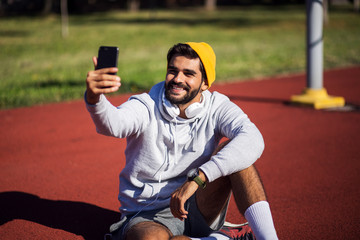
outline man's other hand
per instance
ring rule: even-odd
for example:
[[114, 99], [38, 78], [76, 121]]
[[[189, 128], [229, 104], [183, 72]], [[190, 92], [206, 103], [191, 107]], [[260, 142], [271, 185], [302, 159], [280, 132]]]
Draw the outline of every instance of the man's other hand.
[[187, 216], [188, 212], [185, 209], [185, 202], [195, 193], [198, 188], [198, 184], [193, 181], [186, 181], [183, 185], [172, 193], [170, 203], [170, 208], [173, 215], [175, 217], [181, 220], [183, 220], [188, 217]]

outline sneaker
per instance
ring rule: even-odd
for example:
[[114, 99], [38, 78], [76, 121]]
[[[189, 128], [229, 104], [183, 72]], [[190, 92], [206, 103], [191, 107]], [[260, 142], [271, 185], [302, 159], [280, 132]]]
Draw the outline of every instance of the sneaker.
[[223, 227], [218, 231], [216, 233], [224, 235], [228, 237], [228, 239], [237, 240], [255, 240], [255, 237], [248, 223], [241, 224], [237, 224], [225, 223]]

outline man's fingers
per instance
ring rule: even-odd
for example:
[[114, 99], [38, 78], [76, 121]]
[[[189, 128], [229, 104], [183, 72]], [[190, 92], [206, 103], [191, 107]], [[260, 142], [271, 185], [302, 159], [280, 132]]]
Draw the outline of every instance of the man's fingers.
[[180, 207], [179, 212], [181, 220], [182, 219], [186, 219], [187, 217], [188, 212], [186, 211], [184, 207], [184, 203], [180, 203]]
[[109, 68], [103, 68], [95, 70], [96, 73], [99, 74], [111, 74], [111, 73], [113, 74], [118, 72], [118, 68], [116, 67], [111, 67]]
[[177, 208], [178, 210], [175, 198], [175, 194], [173, 194], [170, 200], [170, 209], [174, 217], [178, 218], [178, 217]]
[[170, 205], [171, 211], [174, 216], [175, 217], [181, 219], [179, 220], [183, 220], [187, 217], [188, 211], [185, 210], [185, 204], [188, 199], [195, 193], [198, 188], [198, 186], [195, 182], [191, 181], [186, 181], [182, 186], [173, 192], [171, 196]]
[[[118, 85], [119, 84], [121, 80], [119, 76], [115, 75], [107, 74], [107, 72], [104, 70], [103, 72], [102, 69], [101, 70], [91, 71], [88, 74], [87, 78], [87, 82], [101, 82], [103, 81], [112, 82], [116, 85]], [[104, 72], [105, 71], [105, 74]]]
[[93, 59], [94, 69], [96, 69], [97, 65], [97, 57], [93, 56], [92, 61]]
[[110, 87], [101, 89], [101, 93], [104, 94], [115, 92], [119, 89], [119, 86], [113, 86], [115, 87]]
[[188, 217], [187, 216], [188, 212], [186, 211], [184, 207], [185, 201], [184, 201], [178, 196], [178, 192], [177, 192], [173, 194], [171, 199], [170, 202], [170, 208], [173, 215], [175, 217], [181, 220], [183, 220]]
[[121, 80], [119, 76], [107, 74], [101, 74], [101, 71], [96, 70], [98, 71], [91, 71], [88, 73], [87, 82], [87, 87], [89, 91], [96, 95], [109, 93], [117, 91], [121, 85]]
[[92, 89], [92, 93], [96, 95], [105, 94], [115, 92], [119, 89], [119, 86], [114, 86], [112, 87], [93, 87]]
[[100, 81], [96, 82], [96, 81], [91, 84], [90, 88], [93, 89], [94, 92], [101, 93], [109, 93], [115, 91], [117, 91], [121, 85], [121, 83], [117, 81]]
[[179, 208], [180, 215], [181, 213], [183, 217], [185, 214], [185, 217], [188, 213], [188, 211], [186, 211], [184, 207], [184, 203], [181, 203], [180, 210]]
[[95, 78], [94, 77], [94, 82], [105, 85], [103, 87], [109, 86], [112, 85], [119, 85], [121, 81], [120, 77], [112, 75], [106, 74], [102, 75]]

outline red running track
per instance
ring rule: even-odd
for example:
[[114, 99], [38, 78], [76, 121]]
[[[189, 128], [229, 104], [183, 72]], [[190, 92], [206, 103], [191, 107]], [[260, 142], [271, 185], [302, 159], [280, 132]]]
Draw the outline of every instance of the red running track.
[[[54, 104], [0, 111], [0, 239], [70, 239], [101, 239], [108, 226], [118, 218], [117, 210], [118, 174], [124, 165], [125, 141], [97, 135], [94, 127], [82, 101]], [[359, 239], [360, 233], [360, 146], [360, 111], [358, 107], [351, 111], [322, 111], [288, 105], [288, 101], [292, 95], [300, 93], [305, 86], [305, 75], [295, 75], [255, 81], [213, 85], [212, 89], [226, 94], [247, 113], [263, 134], [266, 144], [265, 152], [256, 164], [261, 174], [268, 196], [278, 234], [281, 239]], [[329, 94], [343, 96], [348, 104], [360, 107], [360, 65], [350, 68], [331, 70], [324, 73], [324, 84]], [[233, 222], [242, 221], [233, 202], [231, 202], [227, 220]], [[118, 105], [125, 101], [129, 94], [111, 98], [113, 104]]]

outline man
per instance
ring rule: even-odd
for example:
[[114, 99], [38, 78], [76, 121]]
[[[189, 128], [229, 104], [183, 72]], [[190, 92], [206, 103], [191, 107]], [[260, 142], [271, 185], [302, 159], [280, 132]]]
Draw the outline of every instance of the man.
[[[99, 133], [120, 138], [127, 138], [126, 165], [120, 174], [119, 198], [120, 204], [121, 220], [110, 228], [114, 239], [138, 240], [145, 239], [190, 239], [189, 237], [206, 237], [223, 226], [225, 219], [230, 193], [233, 192], [239, 211], [246, 217], [257, 239], [277, 239], [268, 202], [259, 177], [253, 163], [261, 156], [264, 146], [261, 134], [243, 111], [222, 94], [208, 91], [215, 79], [215, 54], [209, 44], [189, 42], [185, 44], [178, 44], [169, 49], [166, 79], [153, 87], [150, 92], [134, 96], [117, 108], [107, 101], [103, 94], [117, 91], [121, 85], [120, 78], [108, 73], [117, 73], [117, 68], [100, 69], [88, 72], [86, 97], [87, 107]], [[227, 138], [228, 141], [219, 146], [221, 138]], [[93, 61], [97, 66], [97, 60], [94, 56]]]

